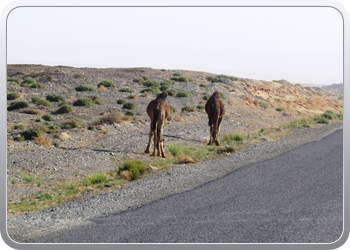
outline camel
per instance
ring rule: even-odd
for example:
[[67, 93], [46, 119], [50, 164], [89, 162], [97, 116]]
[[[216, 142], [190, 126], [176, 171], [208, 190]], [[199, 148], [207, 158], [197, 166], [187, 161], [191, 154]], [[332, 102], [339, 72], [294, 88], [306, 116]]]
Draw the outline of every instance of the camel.
[[170, 114], [170, 105], [166, 102], [166, 98], [168, 95], [166, 91], [164, 91], [158, 95], [156, 99], [150, 102], [147, 107], [147, 113], [151, 120], [150, 126], [149, 139], [147, 147], [145, 153], [150, 153], [150, 146], [152, 135], [154, 135], [154, 148], [152, 156], [155, 156], [155, 151], [157, 148], [157, 156], [161, 156], [166, 159], [163, 148], [164, 147], [163, 130], [165, 126], [167, 119]]
[[224, 103], [218, 91], [215, 91], [208, 101], [207, 102], [205, 106], [205, 109], [209, 119], [208, 125], [210, 126], [210, 139], [208, 145], [211, 145], [214, 141], [218, 147], [219, 146], [220, 146], [219, 138], [220, 128], [221, 123], [225, 114]]

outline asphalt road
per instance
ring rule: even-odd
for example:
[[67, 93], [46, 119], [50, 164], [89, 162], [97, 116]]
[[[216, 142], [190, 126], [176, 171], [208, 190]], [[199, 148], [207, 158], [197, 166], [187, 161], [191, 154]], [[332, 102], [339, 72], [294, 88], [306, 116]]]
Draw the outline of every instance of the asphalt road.
[[56, 232], [40, 238], [32, 239], [28, 242], [96, 242], [121, 243], [134, 242], [169, 243], [173, 242], [180, 243], [200, 242], [213, 243], [224, 242], [265, 243], [269, 242], [330, 243], [336, 241], [342, 234], [343, 224], [343, 130], [339, 130], [319, 141], [312, 142], [282, 154], [275, 158], [245, 166], [219, 179], [210, 182], [190, 191], [170, 196], [147, 205], [127, 211], [93, 219], [86, 225]]

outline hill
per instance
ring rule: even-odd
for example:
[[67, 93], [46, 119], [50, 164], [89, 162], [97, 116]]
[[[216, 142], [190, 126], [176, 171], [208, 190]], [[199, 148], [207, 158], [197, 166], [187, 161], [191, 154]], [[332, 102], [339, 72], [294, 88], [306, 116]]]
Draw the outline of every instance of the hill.
[[[80, 196], [111, 188], [112, 182], [94, 189], [90, 186], [79, 186], [86, 178], [96, 173], [107, 173], [114, 178], [115, 172], [123, 161], [130, 159], [145, 161], [152, 170], [161, 171], [181, 162], [177, 155], [170, 152], [170, 145], [181, 145], [183, 153], [192, 156], [187, 162], [197, 162], [233, 153], [243, 147], [262, 141], [275, 140], [290, 133], [291, 126], [300, 126], [294, 121], [301, 120], [302, 127], [308, 127], [314, 116], [320, 115], [329, 109], [339, 114], [343, 109], [343, 104], [331, 96], [326, 96], [311, 88], [293, 85], [284, 80], [272, 82], [192, 71], [143, 68], [76, 68], [63, 66], [23, 65], [8, 65], [7, 69], [8, 77], [7, 81], [8, 99], [7, 104], [8, 108], [7, 117], [8, 189], [9, 213], [26, 212], [32, 203], [50, 205], [56, 197], [61, 202], [72, 198], [59, 196], [66, 192]], [[166, 159], [160, 159], [143, 153], [147, 144], [149, 128], [149, 119], [146, 113], [146, 107], [161, 89], [167, 90], [170, 95], [167, 99], [172, 108], [172, 114], [164, 130]], [[226, 108], [226, 113], [221, 128], [222, 147], [206, 147], [209, 137], [208, 119], [203, 107], [207, 98], [216, 90], [222, 93]], [[46, 191], [48, 187], [61, 187], [62, 183], [78, 186], [74, 192], [70, 189], [59, 194]], [[230, 139], [232, 134], [243, 134], [244, 141], [237, 142]], [[21, 109], [14, 105], [15, 100], [27, 102]], [[28, 206], [24, 206], [22, 201], [26, 201]], [[44, 191], [49, 196], [42, 196]], [[126, 106], [124, 102], [132, 103]], [[35, 135], [36, 139], [28, 137]]]

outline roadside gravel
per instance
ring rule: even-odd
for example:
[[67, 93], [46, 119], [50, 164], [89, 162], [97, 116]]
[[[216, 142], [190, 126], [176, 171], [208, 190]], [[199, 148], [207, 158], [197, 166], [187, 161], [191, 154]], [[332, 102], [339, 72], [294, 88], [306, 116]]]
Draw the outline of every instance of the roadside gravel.
[[[26, 242], [27, 239], [41, 236], [62, 229], [90, 223], [92, 218], [109, 214], [117, 213], [138, 207], [177, 193], [185, 192], [192, 189], [223, 176], [241, 167], [254, 162], [263, 161], [288, 151], [308, 142], [319, 140], [339, 129], [343, 128], [343, 122], [333, 122], [333, 123], [312, 128], [297, 130], [292, 136], [276, 141], [268, 141], [254, 145], [244, 150], [226, 157], [196, 164], [186, 165], [178, 165], [169, 170], [150, 175], [148, 177], [134, 181], [125, 187], [107, 193], [103, 193], [86, 197], [80, 200], [69, 202], [62, 205], [19, 217], [11, 218], [7, 218], [7, 227], [10, 238], [17, 242]], [[103, 152], [105, 155], [109, 152]]]

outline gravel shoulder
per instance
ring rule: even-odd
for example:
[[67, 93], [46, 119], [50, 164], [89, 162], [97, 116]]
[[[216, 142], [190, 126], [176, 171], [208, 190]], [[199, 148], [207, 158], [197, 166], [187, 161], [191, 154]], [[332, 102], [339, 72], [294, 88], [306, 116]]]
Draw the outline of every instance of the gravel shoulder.
[[[330, 124], [318, 126], [314, 128], [300, 129], [296, 130], [294, 134], [289, 137], [276, 141], [268, 141], [254, 145], [244, 150], [238, 152], [227, 157], [195, 164], [187, 165], [178, 165], [166, 171], [160, 172], [132, 182], [128, 185], [110, 192], [90, 196], [41, 211], [17, 217], [7, 219], [7, 229], [9, 237], [16, 242], [26, 242], [27, 239], [39, 237], [52, 232], [90, 223], [93, 217], [116, 213], [136, 208], [174, 194], [188, 191], [232, 172], [239, 168], [254, 162], [263, 161], [271, 158], [307, 143], [319, 140], [335, 131], [343, 128], [343, 122], [333, 122]], [[101, 152], [105, 154], [110, 154], [107, 152]]]

